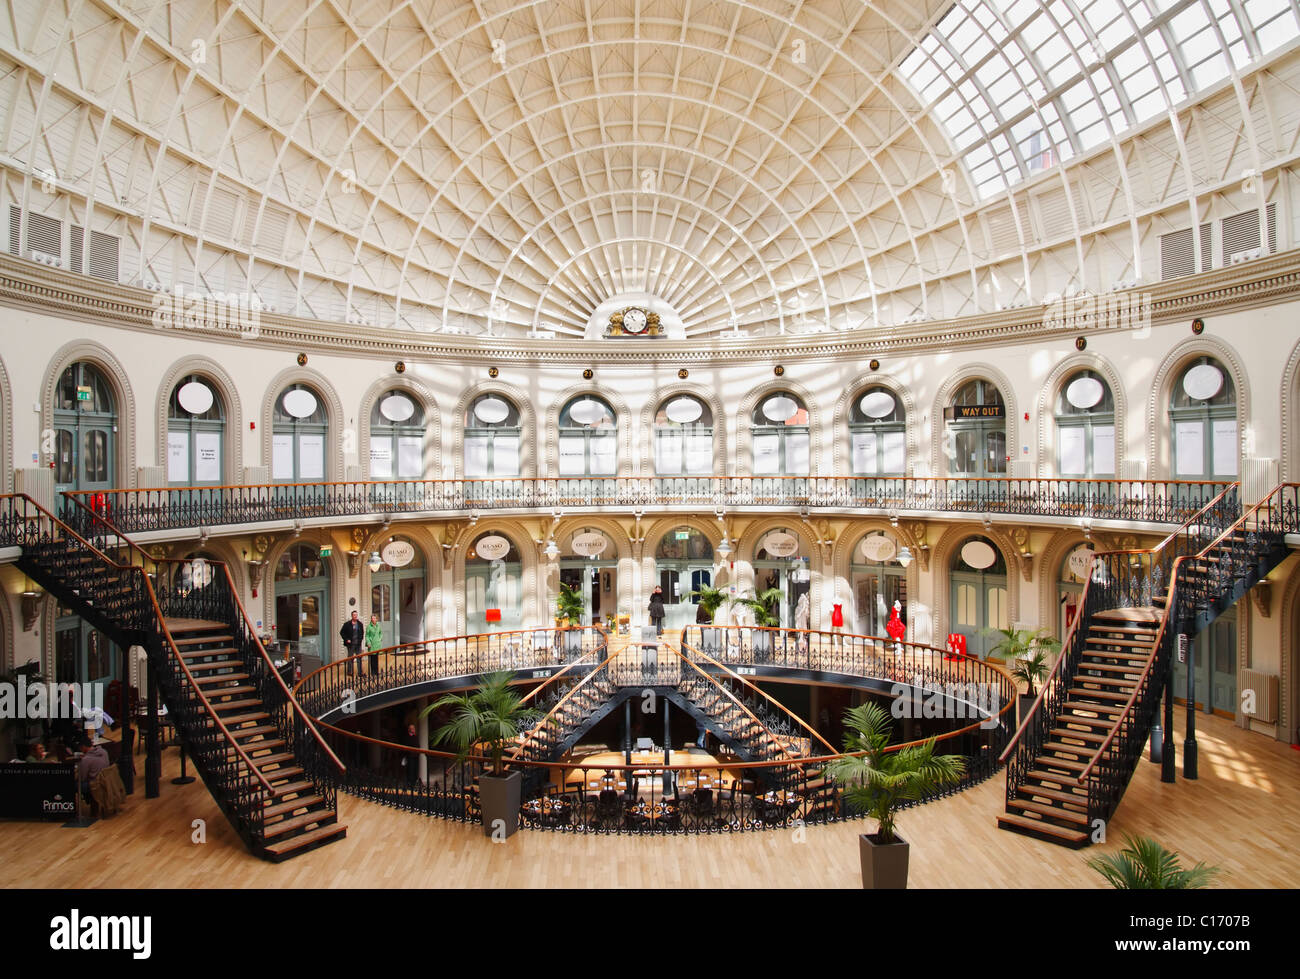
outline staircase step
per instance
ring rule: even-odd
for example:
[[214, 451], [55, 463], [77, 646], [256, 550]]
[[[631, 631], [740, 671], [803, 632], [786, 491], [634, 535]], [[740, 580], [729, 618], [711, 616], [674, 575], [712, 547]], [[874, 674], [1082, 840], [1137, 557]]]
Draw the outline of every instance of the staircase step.
[[1068, 692], [1072, 697], [1081, 698], [1090, 697], [1113, 702], [1124, 705], [1130, 698], [1130, 693], [1115, 693], [1103, 690], [1099, 690], [1076, 687], [1071, 687]]
[[212, 648], [180, 650], [181, 657], [186, 660], [195, 659], [203, 657], [222, 656], [227, 658], [232, 654], [238, 654], [238, 648], [227, 646]]
[[1035, 757], [1035, 764], [1042, 767], [1038, 770], [1061, 768], [1078, 773], [1084, 771], [1087, 767], [1087, 763], [1080, 761], [1063, 758], [1052, 755], [1043, 754]]
[[[273, 765], [279, 765], [285, 762], [296, 760], [296, 756], [292, 753], [288, 752], [280, 752], [267, 755], [251, 756], [255, 767], [260, 770], [266, 766]], [[263, 772], [264, 776], [268, 773]]]
[[1067, 809], [1046, 804], [1027, 800], [1016, 799], [1007, 801], [1008, 807], [1037, 813], [1052, 819], [1061, 820], [1083, 826], [1088, 826], [1088, 821], [1086, 813], [1075, 812]]
[[[204, 694], [218, 707], [226, 706], [227, 704], [214, 698], [226, 697], [256, 692], [257, 687], [250, 685], [240, 685], [227, 687], [211, 685], [204, 687]], [[208, 680], [217, 680], [226, 679], [221, 674]], [[261, 704], [260, 699], [248, 703], [255, 704]]]
[[1137, 684], [1137, 680], [1121, 677], [1105, 676], [1096, 676], [1085, 674], [1076, 674], [1075, 683], [1088, 684], [1094, 684], [1106, 688], [1131, 691]]
[[1096, 750], [1096, 746], [1082, 745], [1072, 745], [1061, 741], [1051, 740], [1044, 743], [1042, 747], [1044, 751], [1055, 753], [1069, 753], [1081, 757], [1091, 757], [1092, 753]]
[[[245, 666], [240, 660], [225, 660], [221, 661], [194, 663], [187, 663], [188, 668], [193, 674], [202, 671], [208, 671], [226, 669], [235, 669]], [[196, 677], [199, 683], [206, 682], [206, 677]], [[235, 674], [242, 678], [249, 674]]]
[[[1106, 735], [1088, 731], [1080, 731], [1062, 727], [1055, 727], [1050, 729], [1050, 734], [1058, 738], [1074, 738], [1090, 744], [1098, 745], [1104, 742]], [[1064, 719], [1058, 718], [1058, 723]]]
[[314, 784], [310, 781], [300, 781], [302, 780], [281, 785], [273, 786], [272, 793], [277, 798], [283, 796], [301, 792], [305, 789], [314, 788]]
[[1129, 607], [1105, 610], [1093, 613], [1090, 618], [1090, 622], [1096, 621], [1111, 622], [1123, 622], [1131, 624], [1148, 623], [1158, 625], [1162, 618], [1161, 610], [1153, 607]]
[[346, 825], [335, 823], [282, 841], [265, 845], [263, 848], [271, 859], [277, 862], [311, 848], [346, 837]]
[[1158, 625], [1147, 626], [1137, 625], [1119, 625], [1103, 622], [1090, 621], [1089, 631], [1110, 634], [1120, 634], [1135, 637], [1141, 637], [1145, 636], [1154, 639], [1158, 631]]
[[[241, 745], [246, 751], [255, 745], [242, 744], [244, 739], [277, 732], [277, 728], [273, 725], [262, 725], [248, 728], [241, 728], [231, 731], [232, 735], [236, 740], [241, 742]], [[261, 742], [257, 742], [255, 746], [260, 746]]]
[[1130, 664], [1122, 664], [1093, 662], [1089, 659], [1085, 659], [1080, 662], [1079, 669], [1084, 670], [1105, 671], [1109, 673], [1126, 674], [1132, 674], [1136, 675], [1142, 672], [1144, 661], [1134, 661]]
[[[231, 701], [217, 701], [212, 704], [214, 710], [219, 712], [231, 710], [241, 710], [263, 706], [262, 700], [256, 698], [246, 699]], [[223, 717], [223, 720], [230, 724], [230, 720]]]
[[[1074, 776], [1062, 773], [1048, 771], [1041, 769], [1032, 769], [1026, 772], [1026, 777], [1056, 783], [1062, 786], [1062, 789], [1079, 784]], [[1023, 791], [1027, 787], [1021, 787]]]
[[233, 642], [235, 637], [231, 634], [217, 634], [189, 635], [179, 638], [173, 630], [173, 644], [179, 647], [193, 646], [198, 644], [219, 642], [226, 643]]
[[1077, 849], [1088, 845], [1089, 837], [1087, 833], [1053, 825], [1042, 820], [1008, 813], [998, 816], [999, 827], [1063, 844]]
[[1150, 639], [1137, 639], [1129, 638], [1123, 639], [1107, 637], [1098, 637], [1090, 634], [1086, 640], [1086, 645], [1091, 646], [1120, 647], [1127, 647], [1137, 650], [1149, 650], [1154, 644], [1154, 636]]
[[283, 768], [267, 770], [259, 770], [262, 777], [273, 783], [280, 781], [293, 781], [303, 775], [305, 771], [301, 766], [291, 766]]
[[[1103, 716], [1108, 726], [1113, 723], [1114, 719], [1124, 712], [1121, 706], [1115, 705], [1091, 703], [1079, 701], [1067, 701], [1062, 705], [1062, 709], [1077, 712], [1092, 712]], [[1087, 718], [1078, 718], [1078, 722], [1083, 722]], [[1072, 717], [1072, 721], [1076, 719]]]
[[268, 750], [282, 747], [288, 745], [284, 739], [274, 739], [272, 740], [264, 740], [244, 745], [244, 749], [255, 761], [264, 756], [252, 754], [255, 751]]
[[[1017, 790], [1024, 796], [1032, 796], [1050, 799], [1062, 806], [1077, 806], [1081, 813], [1086, 813], [1088, 801], [1086, 794], [1078, 794], [1063, 790], [1051, 789], [1036, 785], [1021, 785]], [[1074, 811], [1064, 809], [1060, 811]]]
[[318, 804], [324, 801], [324, 797], [317, 794], [298, 797], [290, 801], [266, 806], [261, 811], [263, 818], [269, 818], [293, 813], [297, 810], [307, 808]]
[[328, 825], [333, 823], [337, 818], [335, 810], [319, 810], [280, 820], [265, 826], [262, 831], [262, 839], [270, 839], [305, 828], [314, 824]]

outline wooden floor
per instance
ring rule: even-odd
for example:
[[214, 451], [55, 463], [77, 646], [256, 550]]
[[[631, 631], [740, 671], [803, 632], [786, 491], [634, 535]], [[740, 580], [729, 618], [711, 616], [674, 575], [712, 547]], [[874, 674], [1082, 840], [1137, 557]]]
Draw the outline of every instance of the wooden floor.
[[[727, 837], [650, 839], [568, 837], [524, 830], [502, 845], [486, 841], [479, 828], [401, 812], [340, 795], [341, 816], [349, 825], [347, 839], [277, 866], [248, 855], [200, 782], [178, 788], [164, 780], [162, 799], [145, 800], [139, 778], [123, 814], [81, 830], [40, 823], [0, 822], [0, 886], [67, 888], [232, 887], [621, 887], [644, 888], [721, 887], [860, 888], [856, 838], [866, 822]], [[1300, 825], [1293, 808], [1300, 795], [1300, 751], [1239, 730], [1223, 719], [1204, 717], [1198, 722], [1201, 779], [1162, 785], [1157, 767], [1144, 760], [1110, 828], [1108, 844], [1075, 852], [996, 829], [995, 819], [1003, 809], [1005, 778], [1001, 775], [960, 795], [901, 814], [899, 829], [912, 845], [910, 886], [917, 888], [1098, 887], [1103, 881], [1084, 862], [1100, 851], [1117, 849], [1122, 832], [1149, 834], [1183, 855], [1186, 864], [1202, 860], [1225, 869], [1219, 886], [1290, 888], [1300, 882]], [[193, 820], [206, 820], [206, 843], [192, 843]], [[177, 751], [164, 754], [166, 779], [177, 773]], [[1177, 739], [1181, 761], [1181, 712]]]

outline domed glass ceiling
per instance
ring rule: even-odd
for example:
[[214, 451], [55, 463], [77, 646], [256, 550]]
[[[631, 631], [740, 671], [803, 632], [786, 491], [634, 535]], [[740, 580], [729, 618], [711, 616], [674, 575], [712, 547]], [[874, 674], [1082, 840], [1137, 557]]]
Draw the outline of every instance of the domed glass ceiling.
[[10, 249], [26, 257], [54, 248], [66, 267], [153, 288], [252, 294], [277, 312], [402, 331], [578, 338], [600, 304], [648, 294], [680, 313], [686, 336], [702, 339], [884, 327], [1038, 301], [1051, 292], [1158, 279], [1156, 236], [1231, 194], [1239, 211], [1262, 204], [1296, 160], [1297, 10], [1288, 0], [809, 0], [550, 0], [429, 4], [411, 0], [125, 0], [108, 4], [14, 4], [0, 28], [0, 79], [6, 111], [0, 169], [10, 210]]

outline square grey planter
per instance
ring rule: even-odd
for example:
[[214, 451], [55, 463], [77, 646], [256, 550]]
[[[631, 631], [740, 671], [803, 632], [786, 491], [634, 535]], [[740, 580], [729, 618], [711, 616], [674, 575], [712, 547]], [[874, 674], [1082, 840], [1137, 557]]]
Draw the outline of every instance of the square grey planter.
[[495, 832], [502, 831], [507, 839], [518, 830], [520, 808], [522, 800], [522, 775], [518, 772], [512, 772], [504, 776], [486, 775], [479, 778], [479, 790], [484, 836], [492, 837]]
[[906, 889], [907, 883], [910, 845], [897, 835], [894, 843], [882, 844], [875, 841], [875, 834], [859, 834], [860, 858], [863, 889]]

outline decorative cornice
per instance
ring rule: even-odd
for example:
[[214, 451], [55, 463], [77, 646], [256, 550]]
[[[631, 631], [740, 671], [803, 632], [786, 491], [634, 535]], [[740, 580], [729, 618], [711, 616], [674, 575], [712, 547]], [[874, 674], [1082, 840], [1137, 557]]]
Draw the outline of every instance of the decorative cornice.
[[[696, 337], [644, 345], [591, 340], [541, 340], [483, 335], [478, 339], [442, 333], [420, 334], [322, 321], [262, 311], [257, 337], [245, 337], [215, 324], [182, 332], [256, 349], [277, 348], [416, 360], [448, 359], [478, 363], [570, 363], [585, 366], [596, 356], [604, 364], [701, 363], [781, 359], [785, 362], [816, 359], [894, 355], [950, 349], [957, 339], [964, 348], [995, 346], [1010, 342], [1070, 340], [1078, 333], [1110, 328], [1091, 322], [1048, 325], [1048, 306], [1033, 306], [915, 324], [867, 330], [751, 338], [736, 341], [708, 340]], [[1300, 248], [1233, 266], [1094, 297], [1098, 300], [1149, 296], [1152, 325], [1223, 312], [1256, 308], [1294, 299], [1300, 286]], [[176, 328], [161, 329], [151, 322], [156, 298], [160, 293], [0, 255], [0, 304], [152, 333], [175, 332]], [[1124, 329], [1140, 329], [1144, 325], [1124, 323]]]

